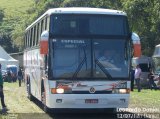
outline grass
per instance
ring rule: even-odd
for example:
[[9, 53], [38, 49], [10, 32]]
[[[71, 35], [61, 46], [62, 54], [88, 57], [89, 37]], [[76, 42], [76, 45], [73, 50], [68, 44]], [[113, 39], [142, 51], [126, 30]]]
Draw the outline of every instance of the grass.
[[27, 97], [26, 94], [27, 94], [25, 88], [24, 84], [23, 82], [22, 87], [20, 87], [18, 86], [18, 82], [14, 83], [10, 83], [6, 82], [4, 84], [4, 88], [5, 102], [7, 106], [10, 110], [9, 109], [9, 113], [44, 113], [39, 107], [32, 102], [28, 100], [29, 99], [25, 97]]
[[[129, 108], [133, 108], [131, 109], [137, 108], [141, 109], [141, 111], [144, 109], [149, 109], [153, 110], [154, 113], [154, 109], [156, 109], [155, 111], [156, 113], [158, 109], [159, 110], [158, 112], [160, 113], [160, 90], [155, 90], [146, 89], [142, 90], [141, 92], [139, 92], [136, 90], [135, 89], [132, 93], [131, 91], [130, 101]], [[147, 111], [144, 112], [148, 113], [152, 113], [152, 111], [147, 112]]]
[[8, 110], [9, 108], [8, 114], [4, 115], [0, 115], [0, 119], [8, 119], [12, 118], [17, 119], [22, 119], [26, 118], [26, 119], [28, 118], [32, 119], [32, 118], [36, 119], [40, 118], [43, 119], [50, 119], [49, 115], [45, 114], [43, 110], [33, 102], [28, 99], [27, 96], [26, 89], [23, 82], [21, 87], [19, 87], [18, 82], [14, 83], [10, 83], [6, 82], [4, 84], [4, 90], [5, 102], [7, 106]]
[[[0, 0], [0, 10], [1, 8], [4, 12], [4, 16], [2, 24], [1, 23], [0, 27], [2, 31], [7, 31], [8, 33], [12, 30], [16, 29], [19, 34], [20, 31], [19, 30], [23, 29], [24, 26], [22, 26], [26, 24], [24, 23], [28, 23], [29, 20], [32, 20], [32, 15], [27, 12], [28, 10], [34, 6], [34, 0]], [[14, 38], [13, 40], [15, 40]], [[13, 33], [14, 35], [14, 32]]]
[[0, 8], [3, 9], [4, 9], [5, 15], [7, 17], [17, 17], [15, 16], [19, 17], [17, 16], [23, 16], [24, 12], [25, 14], [27, 9], [28, 10], [34, 2], [34, 0], [0, 0]]
[[[18, 86], [18, 82], [14, 83], [10, 83], [6, 82], [4, 84], [4, 88], [5, 100], [6, 104], [9, 109], [8, 114], [9, 112], [9, 115], [18, 114], [18, 116], [22, 114], [23, 115], [21, 118], [24, 118], [24, 116], [23, 114], [31, 114], [26, 116], [28, 117], [26, 118], [30, 118], [28, 116], [32, 117], [37, 118], [41, 117], [41, 119], [50, 118], [50, 117], [41, 110], [34, 102], [30, 101], [29, 100], [26, 95], [26, 90], [23, 82], [21, 87]], [[160, 114], [160, 100], [159, 96], [160, 94], [160, 90], [155, 91], [155, 90], [144, 89], [140, 92], [139, 92], [135, 89], [132, 93], [131, 91], [130, 100], [129, 108], [134, 109], [136, 108], [141, 109], [158, 109]], [[4, 115], [5, 116], [0, 116], [0, 119], [4, 117], [5, 118], [7, 118], [8, 115]], [[153, 113], [151, 112], [147, 112], [146, 110], [146, 113]], [[145, 113], [144, 111], [141, 113]], [[140, 113], [142, 112], [137, 112]]]

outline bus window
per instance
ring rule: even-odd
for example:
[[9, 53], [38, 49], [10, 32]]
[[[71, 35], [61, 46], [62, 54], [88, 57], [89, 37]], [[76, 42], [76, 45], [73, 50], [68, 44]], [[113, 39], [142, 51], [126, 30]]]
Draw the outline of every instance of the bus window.
[[30, 34], [31, 32], [30, 39], [30, 43], [29, 47], [32, 47], [33, 37], [33, 28], [31, 28]]
[[129, 33], [127, 32], [126, 32], [128, 28], [127, 25], [127, 21], [126, 17], [122, 16], [115, 16], [109, 15], [105, 16], [105, 15], [100, 16], [96, 15], [73, 15], [70, 14], [66, 15], [52, 15], [51, 20], [51, 33], [55, 34], [56, 35], [126, 35]]
[[40, 29], [40, 34], [43, 32], [44, 28], [44, 20], [41, 20], [40, 24], [41, 22], [41, 29], [40, 27], [41, 31]]

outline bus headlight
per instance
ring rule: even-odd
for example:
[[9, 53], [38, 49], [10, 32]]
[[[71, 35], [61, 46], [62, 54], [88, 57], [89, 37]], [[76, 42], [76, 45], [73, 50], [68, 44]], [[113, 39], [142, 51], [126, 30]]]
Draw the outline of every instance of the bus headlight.
[[51, 93], [54, 94], [63, 94], [61, 93], [65, 94], [64, 93], [70, 94], [68, 93], [72, 93], [72, 92], [71, 88], [65, 88], [67, 89], [63, 88], [59, 87], [60, 88], [51, 88]]
[[130, 93], [130, 89], [113, 89], [112, 93], [117, 94], [125, 94]]
[[124, 93], [122, 94], [127, 93], [127, 90], [125, 89], [119, 89], [119, 93]]
[[130, 93], [130, 89], [119, 89], [119, 93], [123, 94]]
[[60, 94], [64, 93], [64, 89], [62, 88], [57, 88], [56, 91], [59, 95]]

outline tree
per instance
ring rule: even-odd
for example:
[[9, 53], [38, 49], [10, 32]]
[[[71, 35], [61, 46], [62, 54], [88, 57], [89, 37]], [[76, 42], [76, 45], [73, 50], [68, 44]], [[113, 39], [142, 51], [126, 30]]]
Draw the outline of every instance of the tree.
[[15, 43], [17, 48], [18, 46], [20, 51], [21, 49], [22, 51], [22, 47], [25, 28], [41, 15], [48, 9], [50, 8], [65, 7], [94, 7], [99, 8], [116, 9], [125, 11], [127, 13], [131, 30], [139, 34], [141, 41], [143, 52], [142, 50], [143, 55], [146, 55], [151, 56], [153, 52], [154, 48], [154, 46], [160, 43], [160, 13], [159, 15], [160, 7], [160, 1], [158, 0], [106, 0], [34, 0], [35, 2], [30, 9], [29, 9], [25, 12], [23, 16], [17, 16], [13, 18], [8, 21], [3, 19], [4, 15], [3, 10], [0, 10], [0, 33], [2, 34], [7, 32], [8, 36], [8, 40], [9, 39]]
[[143, 55], [147, 55], [151, 56], [152, 55], [155, 43], [155, 33], [154, 29], [152, 32], [153, 23], [151, 19], [152, 19], [152, 11], [154, 7], [154, 3], [152, 1], [148, 0], [122, 0], [122, 3], [124, 11], [126, 11], [128, 15], [129, 21], [131, 28], [132, 31], [134, 31], [139, 34], [139, 35], [141, 39], [142, 49], [143, 49], [142, 52]]
[[0, 10], [0, 24], [3, 20], [4, 16], [4, 12], [1, 8]]

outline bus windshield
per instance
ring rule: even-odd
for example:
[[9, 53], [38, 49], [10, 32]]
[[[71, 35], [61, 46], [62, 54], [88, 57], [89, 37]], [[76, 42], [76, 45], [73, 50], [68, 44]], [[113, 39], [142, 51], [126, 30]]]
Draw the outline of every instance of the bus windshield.
[[64, 36], [62, 35], [68, 36], [72, 35], [72, 36], [76, 35], [74, 36], [80, 35], [78, 36], [95, 35], [100, 35], [104, 36], [109, 35], [113, 36], [118, 35], [125, 35], [125, 36], [129, 34], [128, 27], [127, 17], [126, 16], [114, 15], [101, 15], [89, 14], [85, 15], [81, 14], [55, 14], [51, 16], [51, 25], [52, 27], [50, 28], [52, 35], [56, 36], [57, 35]]
[[129, 63], [128, 58], [130, 56], [128, 50], [129, 46], [127, 45], [126, 45], [128, 41], [124, 39], [74, 39], [72, 38], [68, 39], [64, 39], [56, 38], [58, 39], [53, 39], [51, 44], [52, 44], [51, 58], [51, 62], [52, 66], [51, 67], [53, 75], [53, 78], [68, 78], [72, 79], [77, 78], [85, 78], [85, 79], [89, 78], [93, 79], [94, 78], [110, 79], [117, 78], [127, 78], [129, 74], [128, 71], [129, 66], [128, 63]]

